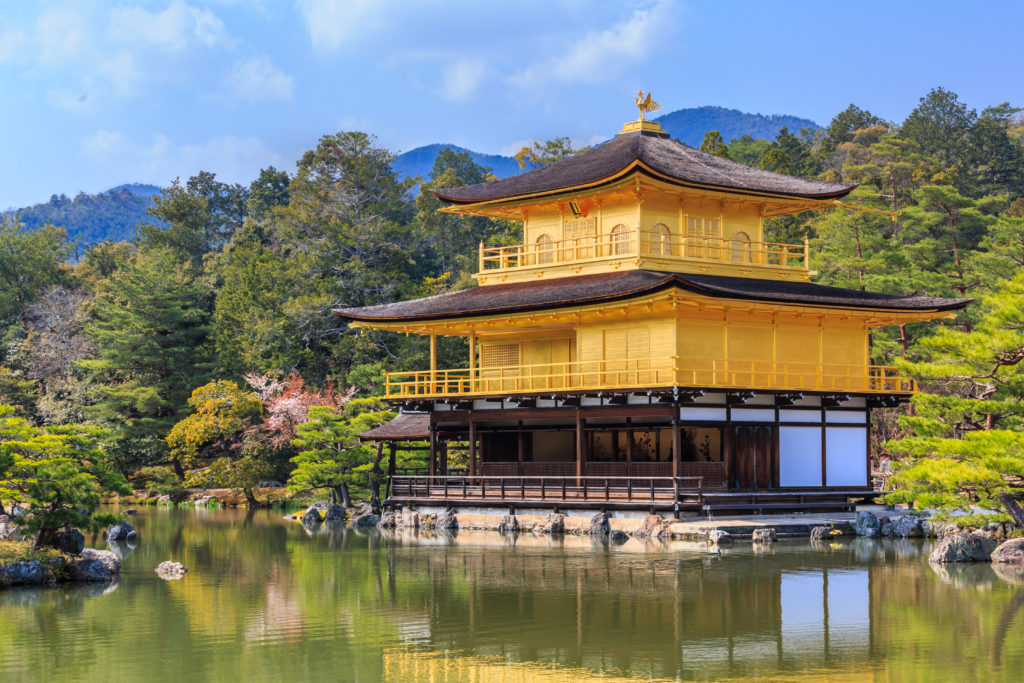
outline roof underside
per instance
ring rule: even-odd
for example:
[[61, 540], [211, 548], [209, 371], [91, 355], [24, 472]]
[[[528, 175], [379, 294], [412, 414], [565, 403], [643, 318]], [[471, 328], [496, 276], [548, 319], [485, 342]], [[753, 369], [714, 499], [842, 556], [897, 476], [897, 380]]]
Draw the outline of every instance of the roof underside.
[[762, 170], [700, 151], [679, 142], [657, 135], [633, 133], [620, 135], [585, 152], [544, 167], [492, 182], [457, 188], [432, 191], [438, 198], [453, 204], [470, 204], [557, 193], [601, 184], [616, 179], [633, 167], [666, 181], [688, 186], [697, 186], [746, 194], [768, 195], [821, 200], [840, 198], [849, 193], [856, 185], [837, 184], [803, 179]]
[[886, 311], [947, 311], [964, 308], [972, 299], [937, 298], [921, 296], [900, 296], [831, 287], [804, 282], [793, 282], [692, 274], [678, 274], [639, 270], [575, 276], [556, 279], [482, 286], [415, 300], [358, 308], [337, 309], [335, 313], [354, 321], [377, 322], [415, 321], [557, 309], [631, 298], [673, 288], [711, 297], [813, 306], [858, 308]]

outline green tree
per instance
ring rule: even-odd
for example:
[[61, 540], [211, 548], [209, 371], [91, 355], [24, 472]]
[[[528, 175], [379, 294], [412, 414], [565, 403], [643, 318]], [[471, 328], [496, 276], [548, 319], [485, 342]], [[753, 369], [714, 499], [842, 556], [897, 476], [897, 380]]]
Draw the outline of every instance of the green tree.
[[945, 168], [953, 168], [961, 166], [969, 155], [970, 141], [970, 132], [978, 118], [976, 112], [961, 102], [956, 94], [941, 87], [932, 90], [925, 96], [920, 99], [920, 103], [906, 118], [900, 128], [900, 135], [916, 143], [925, 155], [937, 158]]
[[[127, 264], [99, 286], [92, 310], [92, 321], [85, 330], [98, 351], [98, 358], [78, 361], [98, 387], [97, 401], [86, 413], [102, 424], [109, 426], [123, 439], [162, 439], [187, 409], [187, 399], [195, 386], [204, 382], [212, 366], [208, 345], [209, 317], [201, 305], [208, 292], [191, 276], [189, 267], [177, 261], [173, 252], [167, 249], [143, 249]], [[173, 463], [180, 478], [184, 473], [176, 458]]]
[[700, 146], [700, 151], [722, 157], [728, 159], [730, 158], [728, 148], [718, 130], [712, 130], [705, 133], [703, 140]]
[[0, 218], [0, 324], [5, 328], [18, 324], [27, 327], [29, 307], [38, 296], [52, 286], [66, 282], [68, 273], [65, 265], [73, 254], [74, 245], [68, 242], [63, 228], [46, 225], [27, 231], [18, 223], [4, 216]]
[[866, 128], [877, 126], [885, 126], [887, 122], [868, 111], [851, 104], [847, 108], [835, 116], [826, 128], [824, 137], [821, 142], [821, 154], [826, 157], [834, 153], [841, 144], [852, 141], [856, 131]]
[[891, 481], [897, 490], [888, 498], [896, 502], [911, 502], [919, 506], [969, 509], [975, 505], [988, 510], [1004, 509], [1020, 525], [1024, 526], [1024, 513], [1018, 503], [1024, 493], [1024, 274], [1004, 282], [981, 301], [979, 321], [969, 333], [955, 327], [944, 327], [918, 345], [919, 360], [899, 363], [903, 369], [923, 382], [928, 391], [914, 397], [915, 415], [899, 418], [907, 437], [886, 444], [888, 449], [902, 458]]
[[259, 176], [250, 185], [248, 195], [248, 216], [257, 221], [262, 221], [266, 216], [267, 212], [278, 206], [287, 206], [290, 197], [288, 189], [290, 178], [287, 172], [278, 170], [271, 166], [261, 170]]
[[590, 150], [589, 146], [578, 148], [574, 147], [569, 137], [559, 137], [542, 142], [535, 140], [531, 146], [525, 146], [514, 155], [521, 169], [533, 169], [548, 165], [566, 158]]
[[259, 456], [262, 451], [257, 448], [247, 448], [242, 435], [262, 412], [262, 402], [254, 392], [242, 390], [234, 381], [216, 380], [195, 389], [187, 402], [193, 412], [173, 426], [166, 438], [173, 459], [186, 468], [193, 468], [201, 458], [212, 461], [205, 470], [190, 474], [185, 480], [191, 484], [200, 483], [207, 486], [222, 486], [239, 489], [243, 492], [250, 507], [255, 507], [258, 503], [253, 490], [271, 468]]
[[372, 445], [358, 440], [356, 435], [394, 418], [395, 412], [380, 410], [380, 401], [375, 399], [354, 399], [347, 404], [341, 413], [330, 407], [317, 406], [310, 408], [307, 421], [296, 428], [297, 436], [292, 443], [300, 452], [291, 460], [296, 466], [289, 479], [288, 488], [293, 491], [330, 490], [333, 503], [351, 507], [351, 486], [359, 482], [358, 473], [369, 471], [372, 486], [379, 477], [379, 456], [375, 457]]
[[111, 466], [102, 443], [108, 435], [103, 429], [78, 425], [39, 428], [16, 416], [11, 406], [0, 406], [0, 510], [4, 503], [17, 503], [25, 510], [17, 519], [27, 532], [36, 535], [35, 547], [52, 545], [56, 533], [68, 527], [94, 531], [117, 520], [110, 513], [97, 513], [103, 491], [128, 492], [127, 482]]

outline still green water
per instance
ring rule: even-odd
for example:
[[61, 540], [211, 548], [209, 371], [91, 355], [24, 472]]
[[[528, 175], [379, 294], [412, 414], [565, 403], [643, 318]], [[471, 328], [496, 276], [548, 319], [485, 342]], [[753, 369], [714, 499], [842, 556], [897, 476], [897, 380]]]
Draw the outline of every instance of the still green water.
[[[272, 512], [142, 509], [133, 520], [142, 537], [134, 549], [121, 545], [125, 566], [119, 585], [17, 589], [0, 592], [0, 681], [443, 681], [714, 680], [762, 677], [773, 680], [1023, 680], [1024, 669], [1024, 579], [987, 566], [933, 568], [925, 561], [930, 545], [924, 541], [780, 542], [764, 553], [742, 542], [718, 556], [699, 544], [630, 542], [610, 547], [582, 536], [551, 539], [524, 534], [513, 540], [491, 532], [460, 532], [452, 539], [325, 527], [314, 534]], [[167, 558], [183, 562], [191, 571], [183, 580], [164, 582], [152, 570]]]

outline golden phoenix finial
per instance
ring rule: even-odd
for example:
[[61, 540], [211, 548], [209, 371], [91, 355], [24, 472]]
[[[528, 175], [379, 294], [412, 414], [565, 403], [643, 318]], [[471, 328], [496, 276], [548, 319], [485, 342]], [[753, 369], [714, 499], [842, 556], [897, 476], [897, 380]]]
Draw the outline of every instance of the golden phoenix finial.
[[645, 94], [643, 90], [638, 90], [635, 100], [636, 105], [640, 111], [639, 121], [645, 121], [645, 114], [661, 109], [661, 105], [652, 99], [651, 93]]

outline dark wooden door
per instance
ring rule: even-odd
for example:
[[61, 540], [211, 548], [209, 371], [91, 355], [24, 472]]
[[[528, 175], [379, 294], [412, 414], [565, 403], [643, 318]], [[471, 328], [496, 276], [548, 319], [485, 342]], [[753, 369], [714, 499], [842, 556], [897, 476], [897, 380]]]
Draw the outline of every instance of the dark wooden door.
[[764, 425], [734, 426], [732, 442], [732, 488], [770, 488], [772, 480], [772, 448], [771, 427]]

